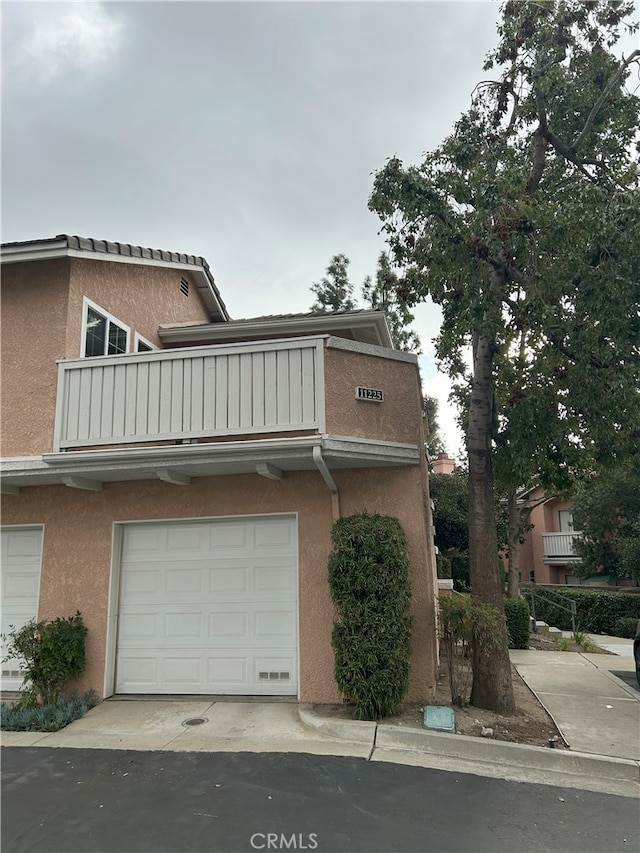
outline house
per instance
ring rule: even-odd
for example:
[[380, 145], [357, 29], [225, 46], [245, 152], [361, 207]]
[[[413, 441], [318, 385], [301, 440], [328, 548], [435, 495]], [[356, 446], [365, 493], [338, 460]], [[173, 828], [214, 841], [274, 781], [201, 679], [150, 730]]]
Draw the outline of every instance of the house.
[[[327, 578], [331, 525], [336, 518], [364, 510], [397, 516], [406, 531], [411, 559], [413, 638], [410, 700], [429, 699], [436, 681], [435, 603], [437, 594], [418, 370], [415, 356], [394, 350], [383, 313], [372, 311], [231, 319], [208, 265], [202, 257], [64, 235], [55, 238], [5, 244], [2, 248], [2, 558], [3, 630], [32, 618], [49, 619], [81, 611], [87, 628], [88, 666], [79, 688], [93, 687], [100, 694], [194, 694], [289, 695], [307, 703], [338, 701], [331, 644], [333, 617]], [[3, 689], [16, 689], [22, 680], [14, 662], [3, 664]]]
[[522, 581], [533, 581], [539, 584], [565, 584], [577, 582], [572, 573], [572, 568], [580, 559], [576, 552], [575, 539], [581, 536], [580, 532], [574, 530], [571, 502], [553, 496], [545, 497], [544, 491], [540, 486], [519, 493], [519, 500], [531, 506], [529, 522], [532, 526], [524, 535], [524, 539], [520, 552], [520, 569]]

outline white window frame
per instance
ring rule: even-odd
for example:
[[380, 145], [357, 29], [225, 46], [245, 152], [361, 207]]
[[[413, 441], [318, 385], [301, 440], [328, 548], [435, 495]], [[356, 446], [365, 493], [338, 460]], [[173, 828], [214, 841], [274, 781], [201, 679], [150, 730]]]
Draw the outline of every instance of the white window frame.
[[149, 347], [152, 350], [156, 350], [159, 348], [137, 332], [134, 332], [134, 352], [139, 352], [140, 350], [138, 348], [139, 343], [142, 343]]
[[[113, 323], [126, 332], [126, 347], [125, 352], [130, 352], [131, 332], [131, 328], [116, 317], [85, 296], [83, 298], [83, 310], [81, 331], [80, 352], [80, 356], [85, 357], [86, 346], [87, 324], [87, 320], [88, 308], [90, 308], [104, 317], [107, 323]], [[108, 342], [108, 327], [107, 329], [106, 339]], [[104, 353], [101, 357], [107, 356], [109, 353]]]

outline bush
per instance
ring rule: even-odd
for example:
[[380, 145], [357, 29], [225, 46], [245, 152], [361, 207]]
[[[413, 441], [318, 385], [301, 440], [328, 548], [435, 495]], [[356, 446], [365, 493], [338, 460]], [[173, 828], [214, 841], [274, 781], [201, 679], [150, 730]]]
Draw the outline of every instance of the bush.
[[505, 614], [509, 638], [509, 647], [515, 649], [528, 649], [529, 645], [530, 625], [530, 615], [529, 606], [526, 600], [521, 598], [508, 598], [504, 599]]
[[455, 594], [440, 597], [439, 602], [440, 613], [439, 628], [448, 663], [451, 698], [453, 704], [465, 707], [469, 702], [473, 680], [471, 661], [474, 645], [478, 644], [487, 651], [495, 646], [501, 615], [496, 609], [470, 594]]
[[408, 691], [410, 659], [410, 620], [407, 614], [410, 602], [409, 563], [407, 545], [403, 529], [397, 519], [374, 514], [362, 513], [338, 520], [332, 528], [332, 551], [329, 561], [329, 581], [331, 596], [337, 610], [337, 619], [331, 636], [335, 657], [335, 675], [338, 686], [346, 700], [355, 703], [354, 716], [359, 719], [379, 719], [393, 713]]
[[634, 639], [635, 637], [638, 620], [630, 617], [623, 617], [616, 620], [614, 627], [613, 636], [630, 639]]
[[[640, 619], [640, 594], [594, 589], [569, 589], [562, 587], [559, 591], [544, 587], [533, 587], [540, 592], [555, 597], [553, 593], [561, 592], [563, 597], [557, 596], [559, 602], [567, 606], [570, 599], [575, 601], [577, 606], [576, 619], [576, 627], [585, 632], [615, 635], [615, 625], [618, 619], [625, 618]], [[536, 619], [564, 630], [572, 630], [571, 614], [555, 604], [536, 597], [535, 604]], [[529, 597], [529, 589], [523, 593]]]
[[3, 641], [7, 647], [7, 656], [4, 660], [16, 658], [22, 661], [25, 674], [23, 691], [31, 698], [31, 704], [54, 705], [61, 696], [63, 690], [68, 683], [82, 674], [85, 666], [85, 640], [87, 631], [79, 611], [74, 616], [47, 621], [30, 621], [18, 630], [12, 629], [8, 635], [3, 635]]
[[90, 690], [80, 697], [75, 691], [69, 699], [61, 697], [51, 703], [43, 705], [33, 705], [28, 700], [12, 704], [3, 702], [0, 706], [0, 729], [7, 731], [39, 731], [52, 732], [60, 730], [71, 722], [84, 716], [88, 710], [98, 704], [98, 697], [94, 690]]

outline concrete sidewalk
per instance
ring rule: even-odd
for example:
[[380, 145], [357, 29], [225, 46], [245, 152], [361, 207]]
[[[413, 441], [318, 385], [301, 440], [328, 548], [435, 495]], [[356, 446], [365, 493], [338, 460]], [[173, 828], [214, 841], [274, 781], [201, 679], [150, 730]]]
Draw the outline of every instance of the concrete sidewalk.
[[520, 675], [552, 716], [571, 749], [588, 753], [640, 761], [640, 693], [615, 674], [635, 673], [634, 656], [623, 653], [633, 644], [627, 640], [609, 644], [621, 650], [623, 654], [608, 655], [570, 652], [511, 651], [511, 659]]

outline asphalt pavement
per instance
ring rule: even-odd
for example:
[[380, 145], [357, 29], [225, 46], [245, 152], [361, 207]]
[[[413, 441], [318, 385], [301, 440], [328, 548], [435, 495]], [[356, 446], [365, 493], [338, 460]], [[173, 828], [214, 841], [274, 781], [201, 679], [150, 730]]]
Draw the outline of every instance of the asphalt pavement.
[[363, 758], [264, 753], [173, 752], [75, 748], [5, 747], [3, 751], [2, 853], [141, 853], [146, 850], [155, 853], [230, 853], [259, 850], [317, 850], [323, 853], [375, 853], [379, 851], [453, 853], [546, 853], [611, 853], [640, 850], [637, 800], [547, 785], [523, 784], [465, 774], [368, 761]]

